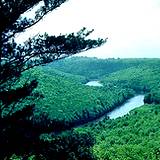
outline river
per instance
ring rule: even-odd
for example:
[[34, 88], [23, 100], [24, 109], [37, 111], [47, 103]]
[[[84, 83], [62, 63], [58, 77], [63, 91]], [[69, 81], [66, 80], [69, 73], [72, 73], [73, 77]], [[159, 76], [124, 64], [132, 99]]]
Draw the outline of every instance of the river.
[[[119, 117], [121, 117], [129, 113], [129, 111], [133, 110], [133, 109], [141, 106], [145, 103], [143, 101], [144, 99], [144, 95], [136, 95], [138, 96], [133, 96], [135, 97], [131, 98], [124, 103], [124, 104], [119, 106], [112, 111], [107, 114], [99, 119], [103, 119], [106, 115], [109, 116], [110, 119], [115, 119]], [[93, 81], [90, 81], [84, 85], [93, 86], [104, 86], [97, 80]]]
[[104, 115], [98, 118], [98, 117], [89, 121], [88, 121], [81, 123], [75, 124], [70, 128], [77, 128], [83, 126], [85, 124], [92, 122], [96, 122], [96, 123], [100, 121], [101, 121], [106, 118], [107, 115], [110, 119], [115, 119], [119, 117], [122, 117], [127, 114], [132, 110], [141, 106], [144, 105], [143, 99], [144, 101], [144, 95], [137, 95], [135, 96], [134, 97], [129, 99], [122, 105], [118, 106], [113, 110], [111, 112], [107, 113]]
[[98, 86], [99, 87], [104, 86], [98, 81], [90, 81], [84, 85], [93, 86]]
[[138, 95], [128, 100], [122, 105], [116, 108], [112, 111], [107, 114], [107, 117], [108, 115], [110, 119], [115, 119], [119, 117], [121, 117], [129, 113], [129, 111], [133, 110], [133, 109], [141, 106], [144, 105], [143, 99], [144, 101], [144, 95]]

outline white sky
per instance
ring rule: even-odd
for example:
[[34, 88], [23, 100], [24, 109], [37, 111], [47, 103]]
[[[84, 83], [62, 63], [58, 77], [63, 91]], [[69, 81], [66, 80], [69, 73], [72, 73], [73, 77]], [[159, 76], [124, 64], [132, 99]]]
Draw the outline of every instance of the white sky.
[[29, 31], [21, 36], [19, 36], [19, 40], [21, 41], [26, 39], [26, 37], [31, 36], [37, 33], [42, 33], [47, 32], [50, 34], [54, 34], [58, 35], [61, 33], [66, 34], [64, 33], [76, 32], [80, 30], [84, 26], [90, 29], [94, 28], [96, 30], [91, 37], [95, 38], [100, 37], [104, 38], [108, 37], [108, 42], [100, 48], [94, 49], [81, 54], [80, 55], [90, 56], [94, 56], [102, 58], [115, 57], [126, 58], [135, 57], [139, 58], [140, 57], [155, 57], [160, 58], [160, 1], [158, 0], [69, 0], [60, 7], [49, 14], [37, 25]]

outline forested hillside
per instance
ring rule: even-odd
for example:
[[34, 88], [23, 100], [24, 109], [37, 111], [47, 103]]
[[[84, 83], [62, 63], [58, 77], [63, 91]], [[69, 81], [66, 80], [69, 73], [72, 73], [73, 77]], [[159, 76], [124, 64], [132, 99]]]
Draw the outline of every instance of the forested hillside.
[[141, 107], [130, 112], [130, 114], [122, 118], [118, 118], [114, 120], [105, 119], [97, 124], [91, 124], [87, 127], [75, 129], [81, 133], [89, 132], [93, 134], [96, 138], [96, 142], [93, 147], [94, 154], [98, 160], [125, 160], [123, 159], [130, 160], [159, 160], [160, 158], [160, 105], [145, 105]]
[[[39, 86], [33, 91], [41, 93], [44, 97], [36, 102], [37, 108], [40, 113], [42, 111], [48, 113], [50, 119], [57, 121], [60, 121], [63, 125], [62, 130], [69, 125], [74, 126], [85, 123], [92, 120], [97, 118], [110, 111], [117, 106], [123, 103], [127, 99], [131, 97], [135, 94], [135, 90], [121, 86], [116, 87], [112, 85], [105, 87], [92, 87], [84, 85], [85, 78], [81, 76], [73, 75], [64, 73], [50, 68], [44, 71], [43, 68], [38, 68], [33, 71], [32, 69], [32, 78], [38, 78]], [[25, 79], [26, 74], [23, 78]]]
[[[81, 160], [83, 156], [78, 157], [81, 154], [88, 155], [90, 159], [104, 159], [113, 160], [117, 159], [121, 160], [126, 159], [136, 160], [151, 159], [155, 160], [160, 159], [160, 128], [159, 130], [160, 122], [159, 116], [160, 106], [160, 59], [108, 59], [104, 60], [95, 58], [82, 58], [74, 57], [42, 67], [38, 67], [29, 71], [24, 73], [18, 86], [30, 75], [30, 79], [36, 78], [38, 81], [38, 86], [33, 92], [41, 94], [41, 98], [35, 101], [36, 107], [34, 111], [34, 115], [35, 121], [39, 121], [43, 127], [47, 124], [48, 120], [54, 127], [52, 134], [42, 134], [40, 146], [44, 146], [49, 143], [46, 147], [48, 156], [53, 158], [60, 157], [62, 153], [71, 158], [72, 160], [75, 155]], [[144, 102], [147, 103], [140, 108], [136, 109], [124, 117], [112, 120], [107, 116], [101, 122], [96, 120], [121, 105], [128, 99], [138, 94], [144, 94], [145, 96]], [[98, 79], [103, 86], [99, 87], [95, 86], [88, 86], [84, 84], [93, 79]], [[42, 114], [47, 116], [43, 119], [37, 118]], [[40, 147], [41, 152], [45, 155], [47, 152]], [[69, 148], [72, 143], [75, 148]], [[27, 104], [30, 100], [26, 99], [25, 103]], [[32, 157], [37, 158], [37, 154]], [[71, 151], [74, 154], [69, 154]]]
[[143, 66], [143, 64], [137, 67], [133, 67], [123, 70], [119, 71], [114, 73], [109, 76], [105, 77], [102, 81], [104, 85], [104, 86], [110, 84], [110, 83], [115, 84], [125, 85], [127, 87], [134, 89], [137, 93], [142, 92], [146, 93], [145, 102], [150, 103], [154, 102], [155, 103], [157, 104], [160, 103], [160, 69], [159, 71], [160, 67], [159, 64], [155, 65], [148, 65]]
[[[105, 114], [121, 104], [134, 95], [140, 93], [145, 93], [145, 103], [153, 103], [151, 102], [160, 103], [160, 95], [159, 91], [160, 83], [159, 84], [160, 71], [159, 73], [160, 64], [158, 59], [113, 59], [105, 60], [94, 58], [76, 58], [70, 58], [56, 63], [55, 66], [60, 65], [60, 63], [64, 68], [68, 69], [70, 65], [75, 66], [77, 62], [82, 63], [77, 70], [69, 70], [74, 73], [66, 73], [58, 70], [57, 67], [54, 67], [54, 64], [32, 70], [31, 78], [35, 78], [38, 80], [39, 84], [37, 88], [34, 92], [40, 92], [44, 97], [36, 102], [37, 109], [35, 114], [38, 115], [42, 112], [48, 113], [49, 119], [52, 119], [56, 124], [58, 130], [65, 129], [82, 124], [95, 119]], [[95, 67], [94, 71], [102, 78], [99, 79], [103, 86], [101, 87], [86, 86], [87, 79], [91, 78], [89, 74], [84, 75], [80, 74], [80, 72], [78, 76], [78, 71], [87, 71], [88, 74], [94, 69]], [[99, 74], [99, 69], [102, 68], [94, 64], [102, 64], [103, 68], [103, 76]], [[118, 71], [114, 72], [113, 67], [115, 64]], [[30, 72], [24, 74], [24, 80], [25, 78]], [[63, 66], [63, 62], [65, 65]]]
[[65, 72], [77, 75], [81, 75], [85, 77], [90, 80], [91, 79], [98, 79], [109, 74], [117, 71], [135, 66], [145, 65], [150, 66], [148, 65], [154, 66], [152, 65], [158, 66], [160, 65], [159, 63], [159, 59], [140, 59], [136, 58], [132, 59], [113, 59], [115, 58], [105, 59], [92, 58], [84, 57], [70, 57], [70, 58], [59, 61], [56, 62], [49, 65], [48, 67], [55, 68], [64, 72]]
[[[142, 93], [145, 94], [145, 103], [149, 103], [152, 105], [145, 105], [140, 108], [134, 110], [128, 115], [124, 117], [113, 120], [108, 120], [108, 117], [102, 121], [95, 123], [89, 124], [88, 127], [76, 128], [76, 132], [77, 131], [82, 134], [82, 133], [91, 132], [92, 136], [95, 137], [96, 141], [93, 147], [93, 153], [96, 159], [105, 159], [112, 160], [117, 159], [122, 160], [126, 159], [137, 160], [141, 160], [145, 159], [150, 160], [156, 160], [160, 159], [160, 128], [159, 130], [160, 122], [159, 116], [160, 110], [160, 106], [158, 105], [160, 102], [160, 59], [139, 59], [105, 60], [91, 59], [91, 63], [89, 58], [80, 58], [78, 63], [78, 58], [71, 59], [60, 62], [61, 65], [65, 64], [65, 68], [61, 67], [58, 69], [74, 74], [83, 76], [87, 79], [95, 79], [99, 78], [100, 81], [103, 85], [103, 87], [90, 87], [79, 84], [77, 88], [71, 90], [75, 93], [77, 89], [82, 88], [81, 92], [83, 93], [80, 97], [82, 102], [85, 102], [85, 98], [89, 101], [86, 109], [86, 113], [83, 111], [82, 117], [88, 119], [93, 113], [92, 106], [94, 106], [94, 109], [98, 111], [93, 114], [105, 113], [117, 106], [122, 103], [128, 98], [136, 94]], [[79, 113], [82, 111], [75, 106], [75, 110]], [[76, 94], [73, 94], [72, 103], [74, 102], [74, 97], [76, 97]], [[101, 64], [103, 67], [103, 69], [99, 66], [94, 64]], [[77, 67], [77, 69], [72, 69], [73, 65]], [[96, 77], [93, 77], [94, 73], [97, 75]], [[89, 97], [85, 97], [88, 93]], [[90, 97], [95, 97], [94, 100]], [[83, 103], [80, 103], [80, 105], [81, 107]], [[103, 66], [107, 61], [108, 63]], [[116, 64], [115, 69], [113, 66]], [[93, 102], [90, 106], [90, 102]], [[76, 102], [77, 106], [79, 103]], [[107, 108], [110, 106], [109, 110]], [[45, 73], [47, 72], [45, 69]]]

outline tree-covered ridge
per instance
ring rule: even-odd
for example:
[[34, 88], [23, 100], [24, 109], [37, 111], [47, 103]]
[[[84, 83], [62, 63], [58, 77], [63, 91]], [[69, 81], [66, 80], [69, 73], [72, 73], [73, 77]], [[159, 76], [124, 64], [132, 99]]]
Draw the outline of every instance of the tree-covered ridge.
[[148, 104], [149, 100], [151, 104], [152, 102], [159, 103], [160, 103], [160, 83], [159, 79], [160, 75], [160, 68], [159, 64], [150, 65], [146, 66], [148, 65], [143, 66], [143, 63], [142, 65], [137, 67], [133, 67], [123, 70], [113, 73], [109, 76], [105, 77], [102, 81], [104, 84], [104, 86], [110, 84], [110, 83], [115, 84], [121, 84], [133, 89], [137, 92], [143, 92], [147, 93], [145, 99], [145, 100]]
[[[31, 75], [38, 80], [39, 84], [35, 91], [41, 93], [44, 97], [44, 98], [36, 102], [36, 104], [40, 110], [47, 113], [52, 120], [61, 121], [68, 126], [68, 122], [72, 126], [85, 123], [98, 117], [111, 110], [118, 105], [122, 104], [125, 100], [134, 95], [134, 90], [127, 88], [123, 88], [121, 85], [118, 89], [111, 85], [107, 88], [108, 87], [93, 87], [87, 86], [83, 83], [85, 79], [81, 76], [73, 75], [49, 68], [49, 70], [45, 68], [45, 72], [42, 67], [42, 69], [35, 69]], [[23, 78], [25, 79], [26, 74]]]
[[111, 58], [109, 59], [88, 58], [86, 57], [72, 57], [67, 59], [66, 59], [50, 64], [50, 67], [53, 67], [64, 72], [70, 73], [72, 74], [85, 76], [88, 79], [101, 79], [102, 77], [114, 72], [128, 68], [136, 66], [150, 66], [148, 65], [154, 66], [152, 65], [158, 66], [156, 65], [160, 66], [160, 60], [158, 59], [116, 59]]
[[125, 160], [123, 159], [130, 160], [160, 160], [160, 131], [159, 127], [160, 121], [160, 105], [145, 105], [141, 107], [134, 110], [130, 112], [130, 114], [122, 118], [118, 118], [114, 120], [105, 119], [96, 124], [89, 125], [89, 127], [76, 129], [81, 133], [81, 132], [85, 133], [85, 131], [90, 131], [96, 138], [96, 143], [93, 148], [95, 154], [99, 160], [103, 159], [110, 160]]
[[[49, 113], [49, 117], [56, 122], [59, 120], [63, 127], [63, 130], [69, 126], [74, 126], [85, 123], [99, 117], [108, 112], [112, 110], [116, 107], [123, 103], [127, 99], [138, 93], [146, 93], [145, 100], [150, 98], [154, 99], [154, 96], [158, 104], [159, 100], [157, 97], [159, 97], [159, 90], [155, 90], [159, 85], [159, 75], [160, 77], [159, 69], [159, 65], [158, 60], [143, 60], [145, 63], [135, 67], [131, 67], [109, 74], [101, 79], [101, 83], [103, 83], [103, 87], [95, 87], [87, 86], [83, 84], [86, 80], [86, 77], [82, 76], [65, 73], [56, 69], [54, 69], [52, 65], [50, 65], [40, 69], [42, 70], [35, 69], [33, 74], [39, 82], [39, 85], [35, 92], [39, 92], [45, 97], [36, 103], [43, 112]], [[136, 60], [127, 60], [127, 62], [131, 62]], [[123, 60], [125, 62], [126, 60]]]
[[47, 66], [41, 67], [42, 74], [44, 74], [55, 77], [60, 77], [66, 79], [64, 80], [72, 81], [76, 83], [77, 81], [77, 83], [81, 83], [85, 84], [87, 81], [86, 77], [79, 75], [72, 75], [74, 74], [64, 72], [49, 66], [48, 64]]

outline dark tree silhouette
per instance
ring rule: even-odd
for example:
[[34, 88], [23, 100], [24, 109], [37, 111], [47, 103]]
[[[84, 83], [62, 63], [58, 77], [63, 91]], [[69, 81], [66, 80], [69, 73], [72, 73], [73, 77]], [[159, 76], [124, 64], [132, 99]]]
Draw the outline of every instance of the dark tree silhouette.
[[[34, 103], [27, 105], [22, 105], [22, 102], [25, 101], [27, 97], [34, 98], [32, 97], [39, 98], [43, 97], [38, 93], [33, 93], [33, 91], [37, 86], [37, 80], [27, 80], [22, 86], [17, 86], [23, 72], [32, 68], [36, 66], [42, 65], [85, 51], [89, 49], [98, 47], [105, 43], [107, 40], [100, 39], [96, 40], [86, 39], [94, 30], [89, 31], [85, 28], [81, 29], [78, 33], [72, 33], [67, 35], [51, 36], [47, 34], [41, 35], [37, 35], [29, 39], [22, 44], [17, 44], [15, 41], [15, 36], [38, 23], [46, 14], [52, 11], [58, 7], [67, 0], [43, 0], [45, 1], [37, 0], [0, 0], [0, 23], [1, 21], [0, 30], [0, 137], [0, 157], [4, 157], [7, 153], [8, 155], [13, 153], [20, 149], [21, 146], [26, 149], [29, 144], [35, 144], [38, 136], [44, 132], [50, 132], [54, 130], [54, 126], [43, 114], [41, 118], [51, 124], [42, 126], [33, 122], [33, 117]], [[31, 10], [41, 3], [40, 7], [36, 10], [33, 18], [28, 18], [23, 15], [26, 11]]]

